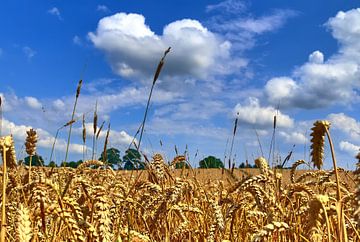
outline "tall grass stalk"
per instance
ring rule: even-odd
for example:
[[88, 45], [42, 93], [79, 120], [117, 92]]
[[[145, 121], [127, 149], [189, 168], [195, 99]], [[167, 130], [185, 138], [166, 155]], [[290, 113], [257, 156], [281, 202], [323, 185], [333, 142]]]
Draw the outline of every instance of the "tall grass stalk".
[[235, 120], [234, 125], [233, 131], [231, 144], [229, 156], [228, 165], [228, 169], [231, 169], [231, 161], [233, 149], [234, 143], [235, 138], [237, 129], [238, 121], [238, 117], [239, 113], [237, 113], [237, 116]]
[[[75, 112], [78, 100], [79, 97], [82, 84], [82, 80], [80, 80], [77, 87], [75, 100], [73, 108], [71, 120], [74, 120]], [[69, 130], [67, 143], [65, 157], [64, 164], [66, 164], [68, 156], [68, 152], [69, 148], [71, 135], [72, 129], [72, 124], [70, 124], [70, 126]]]
[[98, 118], [97, 113], [97, 101], [96, 101], [94, 113], [93, 122], [93, 138], [92, 155], [92, 160], [94, 160], [95, 152], [95, 141], [96, 139], [97, 125]]
[[143, 134], [146, 120], [150, 102], [151, 100], [152, 93], [157, 80], [159, 76], [163, 66], [166, 55], [170, 52], [171, 47], [169, 47], [165, 52], [158, 65], [154, 76], [153, 81], [149, 95], [147, 103], [143, 121], [142, 120], [139, 142], [137, 146], [137, 150], [139, 151]]
[[2, 135], [2, 99], [0, 95], [0, 138]]
[[65, 124], [59, 128], [58, 128], [55, 136], [54, 141], [52, 145], [52, 146], [49, 162], [53, 161], [52, 160], [53, 155], [55, 147], [55, 146], [59, 132], [60, 132], [60, 130], [76, 122], [77, 121], [73, 119], [73, 120], [70, 121]]
[[85, 161], [86, 145], [86, 133], [85, 118], [85, 114], [83, 114], [82, 120], [82, 124], [83, 128], [82, 133], [83, 149], [83, 161]]
[[108, 127], [105, 139], [103, 152], [102, 161], [104, 164], [107, 160], [107, 150], [106, 152], [107, 148], [108, 142], [110, 131], [110, 124], [109, 122]]
[[338, 171], [337, 164], [334, 147], [332, 141], [329, 130], [326, 126], [324, 126], [325, 130], [330, 146], [333, 164], [333, 167], [335, 172], [335, 176], [337, 187], [337, 206], [338, 222], [339, 220], [338, 226], [340, 241], [344, 241], [346, 242], [348, 241], [345, 221], [343, 207], [341, 199], [341, 194], [339, 176]]
[[6, 189], [7, 183], [6, 185], [7, 179], [6, 158], [6, 150], [7, 148], [4, 143], [2, 146], [3, 156], [3, 166], [2, 185], [2, 204], [1, 229], [0, 242], [5, 242], [6, 230]]
[[277, 121], [277, 117], [278, 116], [274, 115], [273, 120], [273, 131], [271, 140], [270, 145], [268, 160], [270, 163], [270, 158], [272, 153], [273, 155], [273, 162], [274, 164], [275, 149], [275, 145], [276, 129]]

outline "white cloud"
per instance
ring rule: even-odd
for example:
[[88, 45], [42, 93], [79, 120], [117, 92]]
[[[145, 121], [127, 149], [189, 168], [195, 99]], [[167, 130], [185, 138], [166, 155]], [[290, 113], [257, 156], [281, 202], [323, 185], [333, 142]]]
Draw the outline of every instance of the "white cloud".
[[[147, 101], [149, 89], [144, 87], [139, 88], [133, 87], [127, 87], [114, 94], [110, 93], [97, 93], [93, 95], [89, 95], [83, 94], [79, 100], [77, 109], [79, 113], [86, 113], [94, 109], [95, 103], [97, 99], [98, 105], [98, 109], [99, 113], [103, 114], [107, 114], [122, 107], [129, 107], [137, 105], [145, 105]], [[181, 93], [171, 92], [165, 91], [161, 89], [158, 89], [153, 92], [152, 103], [158, 104], [162, 104], [171, 102], [179, 99], [182, 95]], [[73, 101], [72, 97], [66, 98], [66, 105], [72, 105]]]
[[22, 48], [23, 52], [25, 55], [29, 60], [33, 58], [37, 53], [36, 51], [31, 48], [27, 46], [26, 46]]
[[270, 32], [278, 29], [282, 26], [283, 26], [286, 21], [289, 17], [293, 17], [295, 14], [295, 12], [290, 10], [280, 10], [276, 11], [271, 15], [264, 16], [259, 18], [251, 18], [239, 19], [235, 21], [232, 22], [233, 25], [228, 24], [222, 27], [227, 29], [228, 30], [244, 30], [251, 33], [257, 34], [261, 34], [266, 32]]
[[[25, 142], [26, 137], [26, 133], [29, 129], [34, 128], [36, 131], [38, 135], [38, 140], [37, 145], [38, 147], [47, 148], [51, 148], [53, 144], [55, 138], [48, 132], [40, 128], [38, 129], [31, 126], [23, 125], [18, 125], [6, 119], [3, 119], [3, 133], [6, 134], [12, 134], [14, 138], [17, 142], [15, 144], [21, 143]], [[82, 149], [83, 146], [79, 144], [74, 144], [73, 142], [70, 146], [69, 150], [71, 153], [82, 154], [83, 150]], [[56, 149], [58, 150], [65, 151], [66, 149], [66, 141], [63, 139], [58, 139], [56, 142]]]
[[59, 110], [63, 110], [65, 108], [65, 104], [61, 99], [57, 99], [53, 101], [52, 104], [55, 109], [61, 111]]
[[311, 55], [310, 53], [309, 60], [310, 63], [318, 64], [322, 64], [324, 61], [324, 56], [322, 52], [318, 51], [314, 51]]
[[33, 109], [41, 109], [42, 105], [40, 101], [39, 103], [39, 100], [34, 97], [25, 97], [24, 99], [27, 106]]
[[[122, 130], [120, 131], [112, 129], [110, 129], [109, 140], [109, 144], [112, 146], [120, 146], [126, 148], [128, 147], [133, 140], [133, 136], [129, 135], [126, 131]], [[93, 132], [93, 123], [88, 123], [88, 122], [84, 124], [86, 129], [88, 139], [92, 138]], [[107, 129], [107, 124], [105, 124], [99, 136], [99, 139], [103, 139], [106, 137]], [[82, 135], [83, 129], [84, 128], [80, 127], [74, 129], [74, 134], [81, 135]], [[100, 127], [98, 125], [97, 130], [98, 131]], [[137, 143], [137, 139], [135, 139], [134, 142]]]
[[228, 133], [228, 130], [218, 127], [214, 127], [210, 125], [206, 125], [199, 123], [195, 121], [183, 120], [178, 121], [167, 117], [154, 117], [145, 128], [147, 129], [149, 133], [157, 135], [187, 135], [193, 139], [201, 137], [202, 138], [206, 137], [218, 140], [225, 140]]
[[194, 100], [191, 102], [182, 102], [170, 105], [167, 105], [163, 107], [156, 109], [154, 115], [158, 117], [163, 117], [167, 116], [174, 120], [190, 120], [194, 119], [194, 114], [196, 114], [196, 120], [206, 120], [210, 119], [216, 115], [225, 115], [230, 112], [230, 109], [226, 107], [226, 104], [221, 101], [211, 100], [204, 99], [198, 102]]
[[354, 156], [360, 152], [360, 146], [356, 145], [353, 144], [347, 141], [341, 141], [339, 144], [340, 150], [347, 152], [349, 155]]
[[249, 98], [247, 103], [245, 105], [237, 104], [234, 109], [234, 113], [238, 115], [239, 121], [248, 124], [263, 127], [272, 127], [274, 115], [277, 115], [277, 127], [283, 127], [288, 128], [293, 127], [294, 123], [293, 119], [277, 110], [273, 107], [269, 106], [265, 107], [261, 107], [258, 98]]
[[108, 7], [105, 5], [98, 5], [97, 7], [97, 11], [106, 13], [110, 11]]
[[219, 11], [228, 13], [232, 13], [237, 14], [243, 12], [247, 8], [245, 3], [244, 1], [234, 0], [227, 0], [220, 2], [221, 3], [206, 6], [206, 11], [208, 12], [215, 11]]
[[284, 138], [285, 142], [292, 144], [305, 144], [307, 139], [306, 138], [304, 134], [296, 131], [288, 133], [283, 131], [281, 131], [279, 132], [280, 136]]
[[166, 72], [163, 73], [164, 78], [178, 76], [189, 76], [199, 78], [205, 80], [210, 73], [215, 73], [222, 70], [225, 61], [230, 61], [230, 43], [222, 40], [219, 36], [211, 32], [207, 29], [198, 21], [189, 19], [185, 19], [173, 22], [164, 27], [163, 34], [159, 35], [155, 34], [145, 22], [144, 16], [137, 14], [118, 13], [104, 18], [99, 21], [97, 29], [95, 33], [91, 32], [88, 36], [95, 46], [105, 52], [115, 73], [125, 77], [139, 79], [152, 76], [158, 62], [164, 51], [167, 47], [172, 46], [173, 48], [166, 61]]
[[348, 116], [343, 113], [331, 113], [333, 114], [329, 114], [327, 118], [328, 118], [331, 123], [333, 128], [336, 129], [340, 130], [345, 133], [350, 137], [355, 140], [360, 138], [360, 122], [358, 122], [353, 118]]
[[266, 83], [265, 88], [265, 92], [267, 93], [269, 101], [274, 104], [279, 104], [280, 100], [281, 101], [281, 105], [287, 106], [289, 104], [285, 103], [283, 103], [287, 100], [286, 98], [290, 96], [293, 93], [299, 88], [296, 82], [290, 78], [286, 77], [276, 77], [278, 78], [273, 78]]
[[72, 40], [74, 44], [78, 45], [82, 45], [82, 41], [80, 37], [76, 35], [75, 35]]
[[[215, 15], [210, 21], [211, 30], [212, 29], [223, 34], [227, 39], [231, 41], [233, 45], [233, 49], [240, 51], [252, 48], [256, 45], [256, 36], [267, 33], [275, 31], [282, 27], [288, 19], [293, 17], [297, 15], [296, 11], [285, 9], [279, 9], [270, 14], [259, 17], [240, 16], [240, 18], [238, 14], [235, 14], [229, 18], [225, 18], [221, 15]], [[233, 1], [225, 1], [222, 3], [230, 3]]]
[[59, 20], [62, 20], [62, 17], [60, 11], [57, 7], [54, 7], [52, 8], [47, 11], [48, 13], [57, 17], [58, 17]]
[[[340, 46], [338, 52], [325, 61], [321, 51], [316, 51], [309, 55], [309, 61], [296, 69], [290, 77], [273, 78], [266, 83], [265, 91], [270, 102], [274, 104], [280, 102], [282, 106], [306, 108], [315, 108], [326, 107], [335, 104], [349, 104], [360, 101], [358, 92], [360, 87], [360, 51], [360, 45], [358, 39], [360, 36], [360, 28], [357, 27], [360, 23], [360, 9], [354, 9], [347, 12], [339, 12], [336, 17], [330, 18], [326, 25], [332, 32], [333, 37], [339, 42]], [[282, 90], [282, 95], [277, 94], [277, 90]]]

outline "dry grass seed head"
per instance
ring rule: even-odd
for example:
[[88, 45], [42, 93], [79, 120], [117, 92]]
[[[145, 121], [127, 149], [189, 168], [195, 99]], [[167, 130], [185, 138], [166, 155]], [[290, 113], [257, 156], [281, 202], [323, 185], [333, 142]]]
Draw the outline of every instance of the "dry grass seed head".
[[313, 127], [310, 136], [312, 136], [311, 143], [312, 143], [311, 147], [311, 151], [312, 161], [315, 167], [319, 168], [320, 170], [323, 164], [324, 152], [324, 146], [326, 130], [330, 128], [330, 124], [328, 121], [324, 120], [319, 120], [315, 122]]

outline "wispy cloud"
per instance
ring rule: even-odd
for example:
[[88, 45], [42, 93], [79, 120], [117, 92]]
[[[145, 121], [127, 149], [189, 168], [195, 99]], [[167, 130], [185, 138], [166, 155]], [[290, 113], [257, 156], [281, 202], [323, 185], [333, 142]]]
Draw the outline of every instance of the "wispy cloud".
[[291, 18], [297, 16], [298, 13], [295, 11], [287, 9], [278, 9], [269, 14], [258, 17], [254, 17], [250, 15], [244, 14], [238, 15], [240, 14], [218, 15], [214, 15], [209, 22], [209, 25], [211, 29], [224, 35], [227, 39], [231, 41], [235, 50], [242, 50], [249, 49], [253, 48], [256, 44], [256, 37], [263, 34], [276, 31], [282, 27]]
[[52, 15], [56, 16], [59, 20], [62, 20], [62, 17], [60, 11], [57, 7], [52, 7], [54, 8], [49, 9], [47, 12]]
[[75, 45], [82, 45], [82, 41], [80, 37], [77, 35], [75, 35], [72, 40]]
[[217, 4], [209, 5], [206, 6], [206, 10], [207, 12], [218, 11], [228, 13], [238, 14], [244, 12], [247, 8], [245, 1], [233, 0], [226, 0]]
[[97, 11], [106, 13], [110, 12], [110, 9], [105, 5], [98, 5], [97, 7]]
[[37, 53], [37, 52], [28, 46], [26, 46], [22, 48], [23, 52], [28, 59], [29, 60], [33, 58]]

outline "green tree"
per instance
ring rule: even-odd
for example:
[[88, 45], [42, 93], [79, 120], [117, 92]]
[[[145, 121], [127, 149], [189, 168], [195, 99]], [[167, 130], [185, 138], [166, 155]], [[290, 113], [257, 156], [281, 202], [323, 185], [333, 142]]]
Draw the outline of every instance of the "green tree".
[[182, 161], [183, 162], [179, 162], [175, 164], [175, 168], [178, 169], [183, 169], [181, 168], [189, 169], [189, 166], [186, 162]]
[[[36, 154], [32, 156], [32, 160], [31, 165], [34, 166], [42, 166], [44, 165], [44, 161], [42, 157], [40, 155]], [[30, 156], [26, 156], [24, 160], [25, 160], [25, 165], [28, 165], [29, 167], [30, 161]]]
[[243, 168], [242, 169], [246, 167], [247, 169], [248, 167], [247, 168], [244, 162], [242, 162], [239, 166], [239, 168]]
[[78, 160], [77, 163], [77, 167], [84, 162], [82, 161], [84, 160]]
[[224, 166], [223, 162], [220, 159], [213, 156], [208, 156], [199, 162], [200, 169], [201, 168], [223, 168]]
[[128, 170], [139, 169], [144, 169], [145, 167], [144, 163], [141, 160], [141, 154], [135, 149], [131, 149], [131, 148], [125, 151], [125, 155], [123, 156], [124, 168], [124, 169]]
[[78, 163], [74, 161], [71, 161], [67, 163], [66, 166], [69, 167], [73, 168], [77, 168], [78, 164]]
[[50, 161], [52, 162], [49, 162], [48, 167], [57, 167], [57, 165], [54, 161]]
[[[119, 168], [121, 167], [122, 163], [122, 161], [120, 157], [120, 151], [118, 149], [114, 148], [110, 148], [106, 150], [106, 161], [113, 169], [115, 165], [116, 166]], [[99, 158], [100, 161], [104, 160], [103, 159], [104, 152], [102, 152], [100, 157]]]

